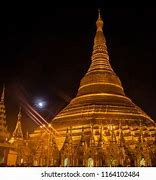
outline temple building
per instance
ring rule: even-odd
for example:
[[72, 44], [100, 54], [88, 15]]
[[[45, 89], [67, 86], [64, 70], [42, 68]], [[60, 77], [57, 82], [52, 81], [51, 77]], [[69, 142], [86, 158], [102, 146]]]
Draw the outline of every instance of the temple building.
[[155, 136], [156, 131], [155, 122], [126, 96], [120, 80], [112, 68], [110, 64], [105, 37], [103, 33], [103, 27], [104, 23], [99, 12], [96, 24], [97, 30], [95, 35], [90, 67], [82, 79], [76, 96], [67, 106], [54, 117], [51, 122], [52, 126], [58, 132], [58, 136], [54, 135], [60, 154], [60, 166], [108, 166], [106, 167], [115, 166], [155, 166], [155, 144]]
[[[13, 145], [13, 151], [16, 152], [16, 161], [14, 165], [35, 166], [75, 167], [116, 167], [121, 166], [128, 167], [156, 166], [156, 124], [143, 110], [133, 103], [131, 99], [126, 96], [120, 80], [112, 68], [109, 59], [105, 37], [103, 33], [103, 27], [104, 23], [99, 12], [96, 24], [97, 29], [95, 35], [90, 67], [84, 76], [81, 80], [79, 88], [76, 97], [72, 99], [68, 105], [63, 109], [52, 119], [50, 123], [46, 123], [39, 127], [32, 133], [28, 135], [24, 138], [21, 127], [21, 110], [19, 111], [17, 123], [16, 127], [9, 142]], [[7, 137], [6, 132], [4, 111], [3, 92], [0, 107], [1, 108], [0, 125], [0, 139], [4, 140]]]

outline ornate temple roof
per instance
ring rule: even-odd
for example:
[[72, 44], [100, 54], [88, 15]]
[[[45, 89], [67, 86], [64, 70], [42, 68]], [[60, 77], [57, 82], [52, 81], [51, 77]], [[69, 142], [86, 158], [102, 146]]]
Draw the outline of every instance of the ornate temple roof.
[[21, 111], [21, 107], [20, 107], [18, 115], [18, 118], [15, 129], [13, 133], [13, 137], [16, 139], [23, 139], [23, 134], [21, 126], [21, 117], [22, 119]]
[[3, 86], [3, 87], [0, 103], [0, 142], [3, 142], [7, 140], [5, 139], [9, 137], [9, 134], [7, 130], [6, 121], [5, 106], [4, 102], [5, 96], [5, 86]]
[[152, 126], [156, 123], [143, 111], [128, 98], [125, 94], [121, 82], [119, 78], [115, 73], [110, 64], [109, 57], [106, 44], [106, 40], [103, 31], [103, 27], [104, 23], [101, 17], [99, 11], [98, 18], [96, 24], [97, 29], [96, 32], [91, 59], [91, 64], [87, 72], [82, 79], [77, 93], [76, 97], [72, 99], [70, 103], [61, 111], [60, 111], [52, 121], [52, 124], [56, 129], [65, 127], [90, 124], [107, 124], [111, 123], [115, 124], [119, 124], [119, 122], [125, 123], [128, 125], [139, 125], [140, 122], [145, 125]]

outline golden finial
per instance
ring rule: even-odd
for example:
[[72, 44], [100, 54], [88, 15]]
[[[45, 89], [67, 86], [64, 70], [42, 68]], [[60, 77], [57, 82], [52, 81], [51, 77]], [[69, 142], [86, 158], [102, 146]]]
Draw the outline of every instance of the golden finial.
[[101, 18], [100, 9], [98, 9], [98, 18], [96, 22], [97, 30], [98, 31], [102, 31], [103, 25], [104, 24], [102, 19]]
[[101, 19], [100, 8], [98, 10], [98, 19]]
[[20, 105], [18, 116], [18, 121], [20, 121], [22, 115], [21, 114], [21, 107]]
[[1, 101], [4, 101], [5, 91], [5, 85], [3, 85], [3, 88], [1, 97]]

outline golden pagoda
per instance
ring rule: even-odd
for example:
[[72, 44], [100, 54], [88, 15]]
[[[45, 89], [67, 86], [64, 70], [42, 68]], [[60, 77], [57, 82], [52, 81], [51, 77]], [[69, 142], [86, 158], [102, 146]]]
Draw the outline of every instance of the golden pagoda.
[[29, 164], [31, 160], [31, 154], [29, 146], [29, 136], [27, 131], [26, 137], [24, 137], [22, 129], [22, 116], [21, 107], [20, 107], [18, 112], [16, 125], [11, 137], [10, 138], [8, 142], [10, 143], [10, 148], [8, 154], [7, 162], [7, 166], [24, 166]]
[[[103, 33], [103, 24], [104, 24], [99, 11], [98, 18], [96, 22], [97, 31], [94, 40], [94, 44], [91, 59], [91, 65], [81, 81], [76, 97], [72, 99], [70, 103], [55, 116], [50, 123], [49, 123], [44, 120], [43, 124], [35, 115], [32, 115], [39, 126], [34, 132], [24, 137], [22, 132], [21, 123], [22, 116], [21, 113], [21, 108], [18, 114], [17, 123], [11, 139], [9, 140], [10, 148], [7, 165], [20, 166], [33, 166], [76, 167], [102, 167], [135, 166], [139, 167], [144, 166], [156, 166], [156, 125], [154, 121], [125, 95], [120, 79], [115, 73], [110, 64], [105, 37]], [[3, 92], [0, 104], [1, 110], [0, 129], [4, 123], [5, 113], [4, 108], [4, 90]], [[23, 104], [23, 108], [27, 109]]]
[[3, 163], [4, 164], [6, 163], [8, 148], [9, 150], [9, 145], [7, 141], [9, 137], [9, 133], [7, 129], [6, 120], [5, 104], [4, 102], [5, 98], [5, 86], [3, 86], [3, 87], [0, 103], [0, 167]]
[[59, 161], [59, 166], [108, 166], [156, 166], [156, 155], [155, 142], [156, 131], [155, 122], [126, 96], [120, 80], [112, 68], [110, 64], [105, 37], [103, 33], [103, 27], [104, 23], [100, 15], [100, 11], [99, 10], [98, 18], [96, 22], [97, 31], [94, 40], [94, 44], [91, 59], [91, 64], [87, 72], [82, 79], [76, 96], [64, 109], [57, 114], [51, 122], [52, 125], [59, 134], [54, 135], [56, 143], [60, 152]]
[[21, 111], [21, 107], [20, 107], [18, 115], [18, 119], [17, 120], [16, 126], [13, 133], [13, 138], [16, 140], [23, 140], [23, 134], [21, 124], [21, 117], [22, 119]]
[[0, 143], [6, 142], [7, 138], [8, 138], [9, 134], [7, 130], [6, 121], [5, 106], [4, 102], [5, 96], [5, 86], [3, 86], [3, 89], [0, 102]]

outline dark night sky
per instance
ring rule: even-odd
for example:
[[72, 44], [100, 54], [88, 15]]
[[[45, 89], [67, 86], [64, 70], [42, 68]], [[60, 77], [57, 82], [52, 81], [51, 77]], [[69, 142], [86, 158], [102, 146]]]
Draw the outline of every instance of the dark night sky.
[[[68, 100], [76, 95], [80, 80], [88, 69], [90, 63], [90, 59], [96, 27], [95, 22], [97, 18], [97, 8], [77, 8], [73, 9], [63, 8], [52, 8], [48, 15], [43, 16], [40, 12], [13, 14], [9, 15], [4, 18], [1, 17], [0, 32], [0, 92], [4, 82], [6, 85], [6, 104], [8, 128], [12, 131], [15, 125], [19, 104], [17, 89], [21, 89], [29, 103], [34, 107], [34, 103], [35, 99], [42, 97], [47, 100], [48, 104], [43, 115], [48, 118], [57, 112], [60, 108], [65, 106]], [[119, 77], [125, 90], [126, 95], [129, 97], [149, 115], [156, 121], [155, 101], [156, 99], [156, 85], [155, 81], [156, 65], [156, 27], [155, 23], [156, 15], [156, 9], [152, 8], [105, 8], [101, 7], [101, 13], [104, 20], [104, 32], [106, 39], [110, 58], [110, 62], [114, 70]], [[35, 123], [24, 115], [23, 120], [23, 129], [31, 128], [35, 127]]]

